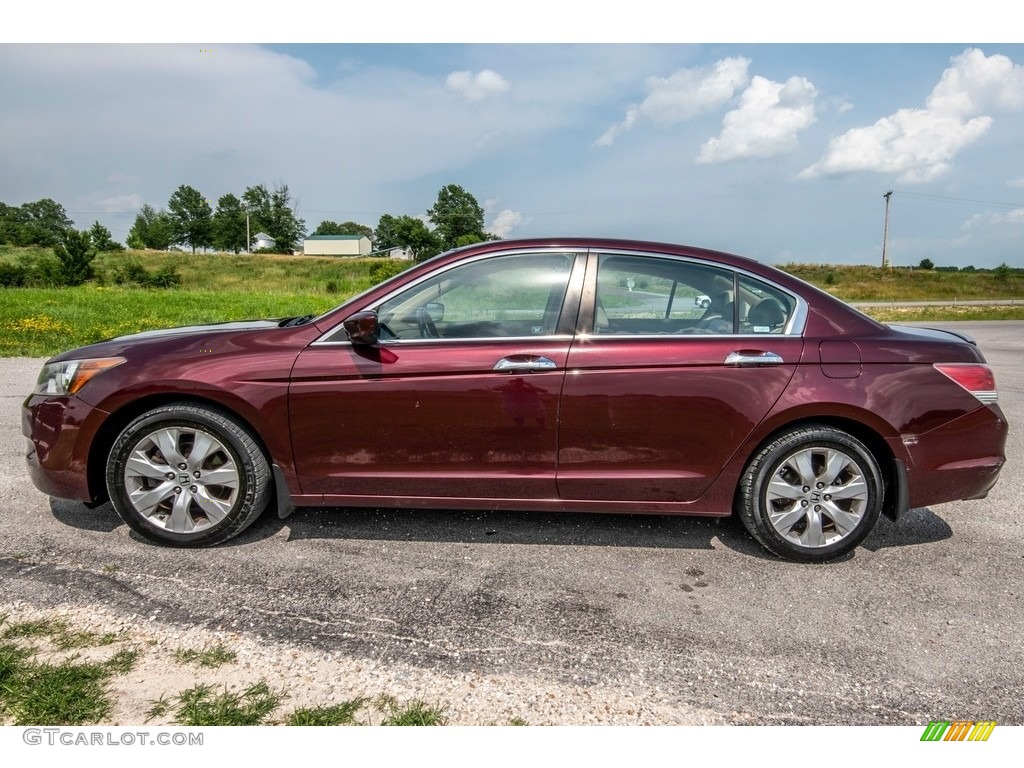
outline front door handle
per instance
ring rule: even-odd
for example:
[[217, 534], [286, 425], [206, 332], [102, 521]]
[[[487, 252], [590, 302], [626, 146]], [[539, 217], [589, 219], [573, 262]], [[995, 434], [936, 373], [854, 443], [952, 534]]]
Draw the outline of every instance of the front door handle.
[[531, 372], [557, 369], [557, 364], [552, 360], [546, 357], [540, 356], [516, 355], [498, 360], [493, 367], [493, 371], [510, 373], [513, 372]]
[[751, 350], [743, 350], [729, 353], [725, 360], [725, 365], [743, 367], [784, 364], [784, 361], [782, 357], [772, 352]]

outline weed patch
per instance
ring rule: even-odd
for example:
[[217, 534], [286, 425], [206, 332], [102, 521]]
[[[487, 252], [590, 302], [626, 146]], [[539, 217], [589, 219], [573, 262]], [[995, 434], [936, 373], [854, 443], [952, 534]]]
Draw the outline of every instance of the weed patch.
[[80, 662], [69, 660], [59, 664], [37, 663], [22, 649], [5, 646], [0, 651], [0, 714], [12, 720], [14, 725], [80, 725], [97, 722], [109, 714], [112, 707], [106, 683], [112, 671], [102, 664]]
[[438, 726], [443, 725], [448, 721], [442, 709], [430, 706], [421, 700], [416, 699], [400, 705], [393, 697], [380, 697], [377, 703], [378, 708], [384, 716], [380, 725], [389, 726]]
[[148, 719], [165, 716], [169, 712], [173, 712], [175, 724], [189, 726], [251, 726], [267, 724], [271, 715], [285, 697], [285, 693], [271, 689], [265, 681], [260, 681], [239, 693], [225, 688], [217, 693], [213, 686], [201, 684], [181, 692], [169, 700], [162, 698], [154, 703], [148, 714]]
[[175, 651], [175, 660], [181, 663], [195, 663], [202, 667], [215, 668], [234, 661], [237, 654], [221, 645], [203, 647], [201, 650], [187, 649], [179, 649]]
[[297, 709], [285, 719], [285, 724], [289, 726], [332, 726], [355, 725], [361, 724], [356, 720], [356, 713], [366, 704], [364, 699], [359, 698], [329, 706]]

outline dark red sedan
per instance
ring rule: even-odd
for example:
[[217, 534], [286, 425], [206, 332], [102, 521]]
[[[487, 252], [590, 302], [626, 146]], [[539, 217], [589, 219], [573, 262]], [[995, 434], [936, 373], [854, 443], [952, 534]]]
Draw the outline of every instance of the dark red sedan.
[[883, 326], [834, 298], [776, 269], [730, 254], [657, 243], [576, 238], [482, 243], [435, 257], [317, 317], [174, 329], [122, 337], [59, 355], [46, 364], [22, 414], [31, 479], [46, 494], [98, 504], [109, 498], [125, 522], [144, 537], [175, 546], [210, 546], [237, 535], [273, 502], [283, 517], [299, 506], [457, 508], [739, 516], [754, 538], [776, 555], [803, 561], [822, 561], [854, 549], [884, 513], [894, 519], [908, 508], [985, 496], [999, 476], [1007, 433], [992, 373], [972, 339], [949, 332]]

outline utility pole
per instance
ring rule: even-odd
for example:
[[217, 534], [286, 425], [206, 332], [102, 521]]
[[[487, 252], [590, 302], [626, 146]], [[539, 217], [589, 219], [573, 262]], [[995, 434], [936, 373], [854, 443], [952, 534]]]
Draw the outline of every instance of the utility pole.
[[885, 202], [885, 214], [883, 234], [882, 263], [882, 267], [883, 269], [889, 266], [887, 254], [887, 235], [889, 216], [890, 199], [893, 194], [893, 190], [890, 190], [883, 195]]
[[246, 254], [250, 253], [251, 242], [250, 231], [250, 215], [248, 211], [246, 211], [247, 236], [246, 243]]

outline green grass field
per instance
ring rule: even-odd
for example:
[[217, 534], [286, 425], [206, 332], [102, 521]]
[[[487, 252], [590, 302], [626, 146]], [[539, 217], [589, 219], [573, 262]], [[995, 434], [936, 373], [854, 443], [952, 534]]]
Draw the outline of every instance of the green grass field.
[[[292, 316], [323, 312], [378, 282], [372, 274], [384, 261], [370, 258], [348, 259], [264, 255], [244, 256], [174, 253], [129, 252], [125, 254], [101, 254], [93, 263], [97, 279], [82, 286], [58, 288], [36, 287], [0, 288], [0, 356], [47, 356], [66, 349], [137, 331], [211, 322]], [[116, 284], [115, 275], [129, 261], [138, 262], [151, 272], [173, 267], [181, 276], [181, 285], [175, 288], [161, 289]], [[15, 249], [0, 247], [0, 263], [34, 263], [51, 255], [43, 249]]]
[[973, 272], [912, 269], [882, 269], [878, 267], [835, 265], [787, 264], [781, 267], [789, 273], [826, 290], [842, 300], [850, 302], [863, 301], [978, 300], [1019, 298], [1024, 296], [1024, 270], [1012, 269]]
[[[178, 253], [130, 252], [123, 254], [102, 254], [93, 262], [96, 280], [74, 288], [0, 287], [0, 356], [48, 356], [63, 350], [135, 331], [211, 322], [320, 313], [376, 283], [374, 271], [392, 265], [375, 258], [328, 258], [267, 255], [226, 255]], [[848, 301], [927, 300], [963, 300], [1024, 297], [1024, 270], [965, 273], [928, 270], [882, 270], [878, 268], [817, 265], [786, 265], [786, 270]], [[1024, 306], [1012, 307], [946, 307], [869, 310], [869, 314], [886, 322], [952, 319], [1024, 319]], [[179, 287], [160, 289], [116, 284], [117, 277], [131, 261], [151, 272], [172, 268], [182, 277]], [[0, 247], [0, 264], [30, 264], [53, 258], [49, 250]]]

